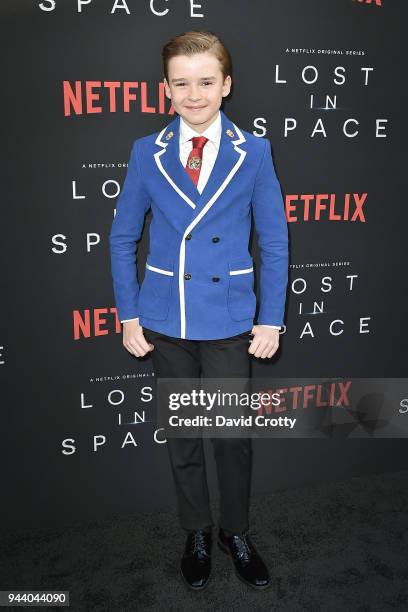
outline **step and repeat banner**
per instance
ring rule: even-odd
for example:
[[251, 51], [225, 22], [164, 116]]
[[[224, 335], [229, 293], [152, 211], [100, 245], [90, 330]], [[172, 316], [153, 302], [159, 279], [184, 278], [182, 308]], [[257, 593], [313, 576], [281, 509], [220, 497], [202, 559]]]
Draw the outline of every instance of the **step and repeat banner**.
[[[341, 378], [403, 378], [406, 374], [406, 210], [403, 163], [406, 158], [402, 137], [405, 109], [401, 93], [405, 79], [402, 26], [407, 9], [403, 0], [237, 0], [230, 2], [215, 0], [65, 0], [17, 1], [1, 3], [5, 49], [3, 92], [5, 140], [3, 170], [2, 241], [1, 418], [5, 494], [3, 498], [4, 525], [49, 525], [75, 518], [104, 517], [114, 513], [147, 511], [173, 504], [175, 500], [165, 441], [156, 420], [155, 381], [151, 358], [137, 359], [125, 350], [113, 296], [108, 237], [134, 139], [163, 129], [175, 116], [164, 91], [161, 52], [166, 40], [188, 30], [209, 29], [220, 37], [231, 53], [233, 90], [221, 109], [241, 128], [270, 140], [276, 170], [283, 192], [290, 237], [290, 266], [286, 314], [278, 352], [272, 360], [253, 359], [253, 378], [283, 377], [310, 381]], [[345, 428], [322, 427], [314, 439], [265, 439], [257, 440], [252, 492], [369, 472], [402, 469], [408, 465], [404, 435], [378, 435], [379, 411], [368, 424], [350, 409]], [[138, 248], [139, 282], [143, 279], [148, 244], [149, 212]], [[254, 230], [250, 244], [258, 275], [259, 254]]]

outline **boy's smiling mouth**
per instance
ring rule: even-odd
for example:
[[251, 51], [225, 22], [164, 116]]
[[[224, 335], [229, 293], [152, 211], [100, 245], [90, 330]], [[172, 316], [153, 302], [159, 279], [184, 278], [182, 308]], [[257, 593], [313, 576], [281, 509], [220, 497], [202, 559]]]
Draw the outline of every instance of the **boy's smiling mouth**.
[[206, 107], [204, 106], [186, 106], [186, 107], [188, 110], [197, 111], [202, 109]]

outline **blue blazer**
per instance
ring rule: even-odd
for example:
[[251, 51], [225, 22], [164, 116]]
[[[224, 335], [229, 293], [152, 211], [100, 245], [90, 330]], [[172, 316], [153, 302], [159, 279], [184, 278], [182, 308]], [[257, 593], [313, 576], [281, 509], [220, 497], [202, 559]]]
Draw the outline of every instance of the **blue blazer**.
[[[201, 195], [179, 159], [179, 114], [160, 132], [136, 139], [133, 143], [126, 177], [119, 197], [109, 237], [113, 285], [118, 316], [120, 320], [138, 317], [143, 327], [174, 337], [196, 340], [222, 339], [252, 329], [256, 307], [253, 260], [248, 250], [252, 211], [258, 238], [260, 257], [260, 306], [257, 324], [283, 325], [288, 273], [288, 232], [282, 196], [272, 159], [270, 141], [240, 129], [220, 110], [222, 123], [220, 147], [210, 176]], [[151, 207], [152, 213], [150, 228], [150, 245], [143, 282], [140, 287], [137, 278], [137, 252], [136, 241], [140, 240], [145, 215]]]

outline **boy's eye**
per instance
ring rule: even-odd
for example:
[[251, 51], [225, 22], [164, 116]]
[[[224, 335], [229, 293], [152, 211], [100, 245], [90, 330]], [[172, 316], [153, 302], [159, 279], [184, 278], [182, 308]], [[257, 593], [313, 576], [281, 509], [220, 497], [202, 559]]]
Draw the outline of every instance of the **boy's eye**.
[[[212, 83], [212, 81], [205, 81], [201, 83], [204, 85], [211, 85]], [[176, 87], [183, 86], [185, 86], [185, 83], [183, 82], [178, 82], [176, 85]]]

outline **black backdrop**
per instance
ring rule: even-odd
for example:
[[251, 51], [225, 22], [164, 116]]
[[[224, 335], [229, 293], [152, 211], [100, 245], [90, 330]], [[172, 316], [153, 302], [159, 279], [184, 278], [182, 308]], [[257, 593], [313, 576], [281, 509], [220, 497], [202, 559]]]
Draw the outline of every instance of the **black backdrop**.
[[[114, 0], [86, 2], [2, 2], [4, 50], [3, 92], [5, 140], [3, 168], [2, 242], [1, 416], [4, 477], [3, 525], [55, 525], [72, 518], [104, 517], [116, 512], [136, 512], [175, 503], [165, 444], [155, 437], [155, 410], [140, 399], [140, 390], [153, 385], [151, 361], [139, 361], [124, 350], [113, 301], [108, 239], [118, 189], [123, 182], [133, 139], [160, 129], [173, 118], [161, 87], [161, 47], [168, 38], [189, 29], [210, 29], [219, 35], [229, 48], [233, 59], [233, 94], [222, 108], [238, 126], [271, 139], [276, 169], [288, 207], [290, 242], [290, 275], [286, 320], [287, 328], [276, 360], [254, 363], [253, 376], [322, 377], [333, 376], [406, 377], [406, 206], [402, 167], [405, 158], [401, 134], [405, 111], [401, 93], [404, 82], [404, 1], [302, 0], [203, 1], [195, 7], [185, 0], [143, 2], [130, 0], [112, 13]], [[402, 469], [408, 465], [405, 439], [373, 439], [363, 430], [353, 438], [257, 440], [252, 493], [370, 472]], [[335, 198], [336, 220], [323, 208], [319, 219], [315, 218], [316, 198]], [[351, 218], [356, 197], [365, 201], [356, 220], [344, 219], [344, 203], [349, 196]], [[139, 250], [139, 272], [142, 276], [147, 248], [148, 215]], [[115, 105], [110, 98], [107, 82], [117, 82]], [[69, 103], [68, 91], [78, 94], [81, 109]], [[124, 108], [126, 86], [137, 98]], [[322, 277], [331, 277], [332, 291], [322, 291]], [[311, 196], [309, 216], [305, 215], [304, 194]], [[215, 469], [209, 455], [211, 484], [215, 486]], [[312, 310], [323, 301], [323, 314]], [[252, 253], [258, 260], [255, 234]], [[135, 410], [143, 422], [133, 422]], [[355, 275], [351, 290], [349, 275]]]

